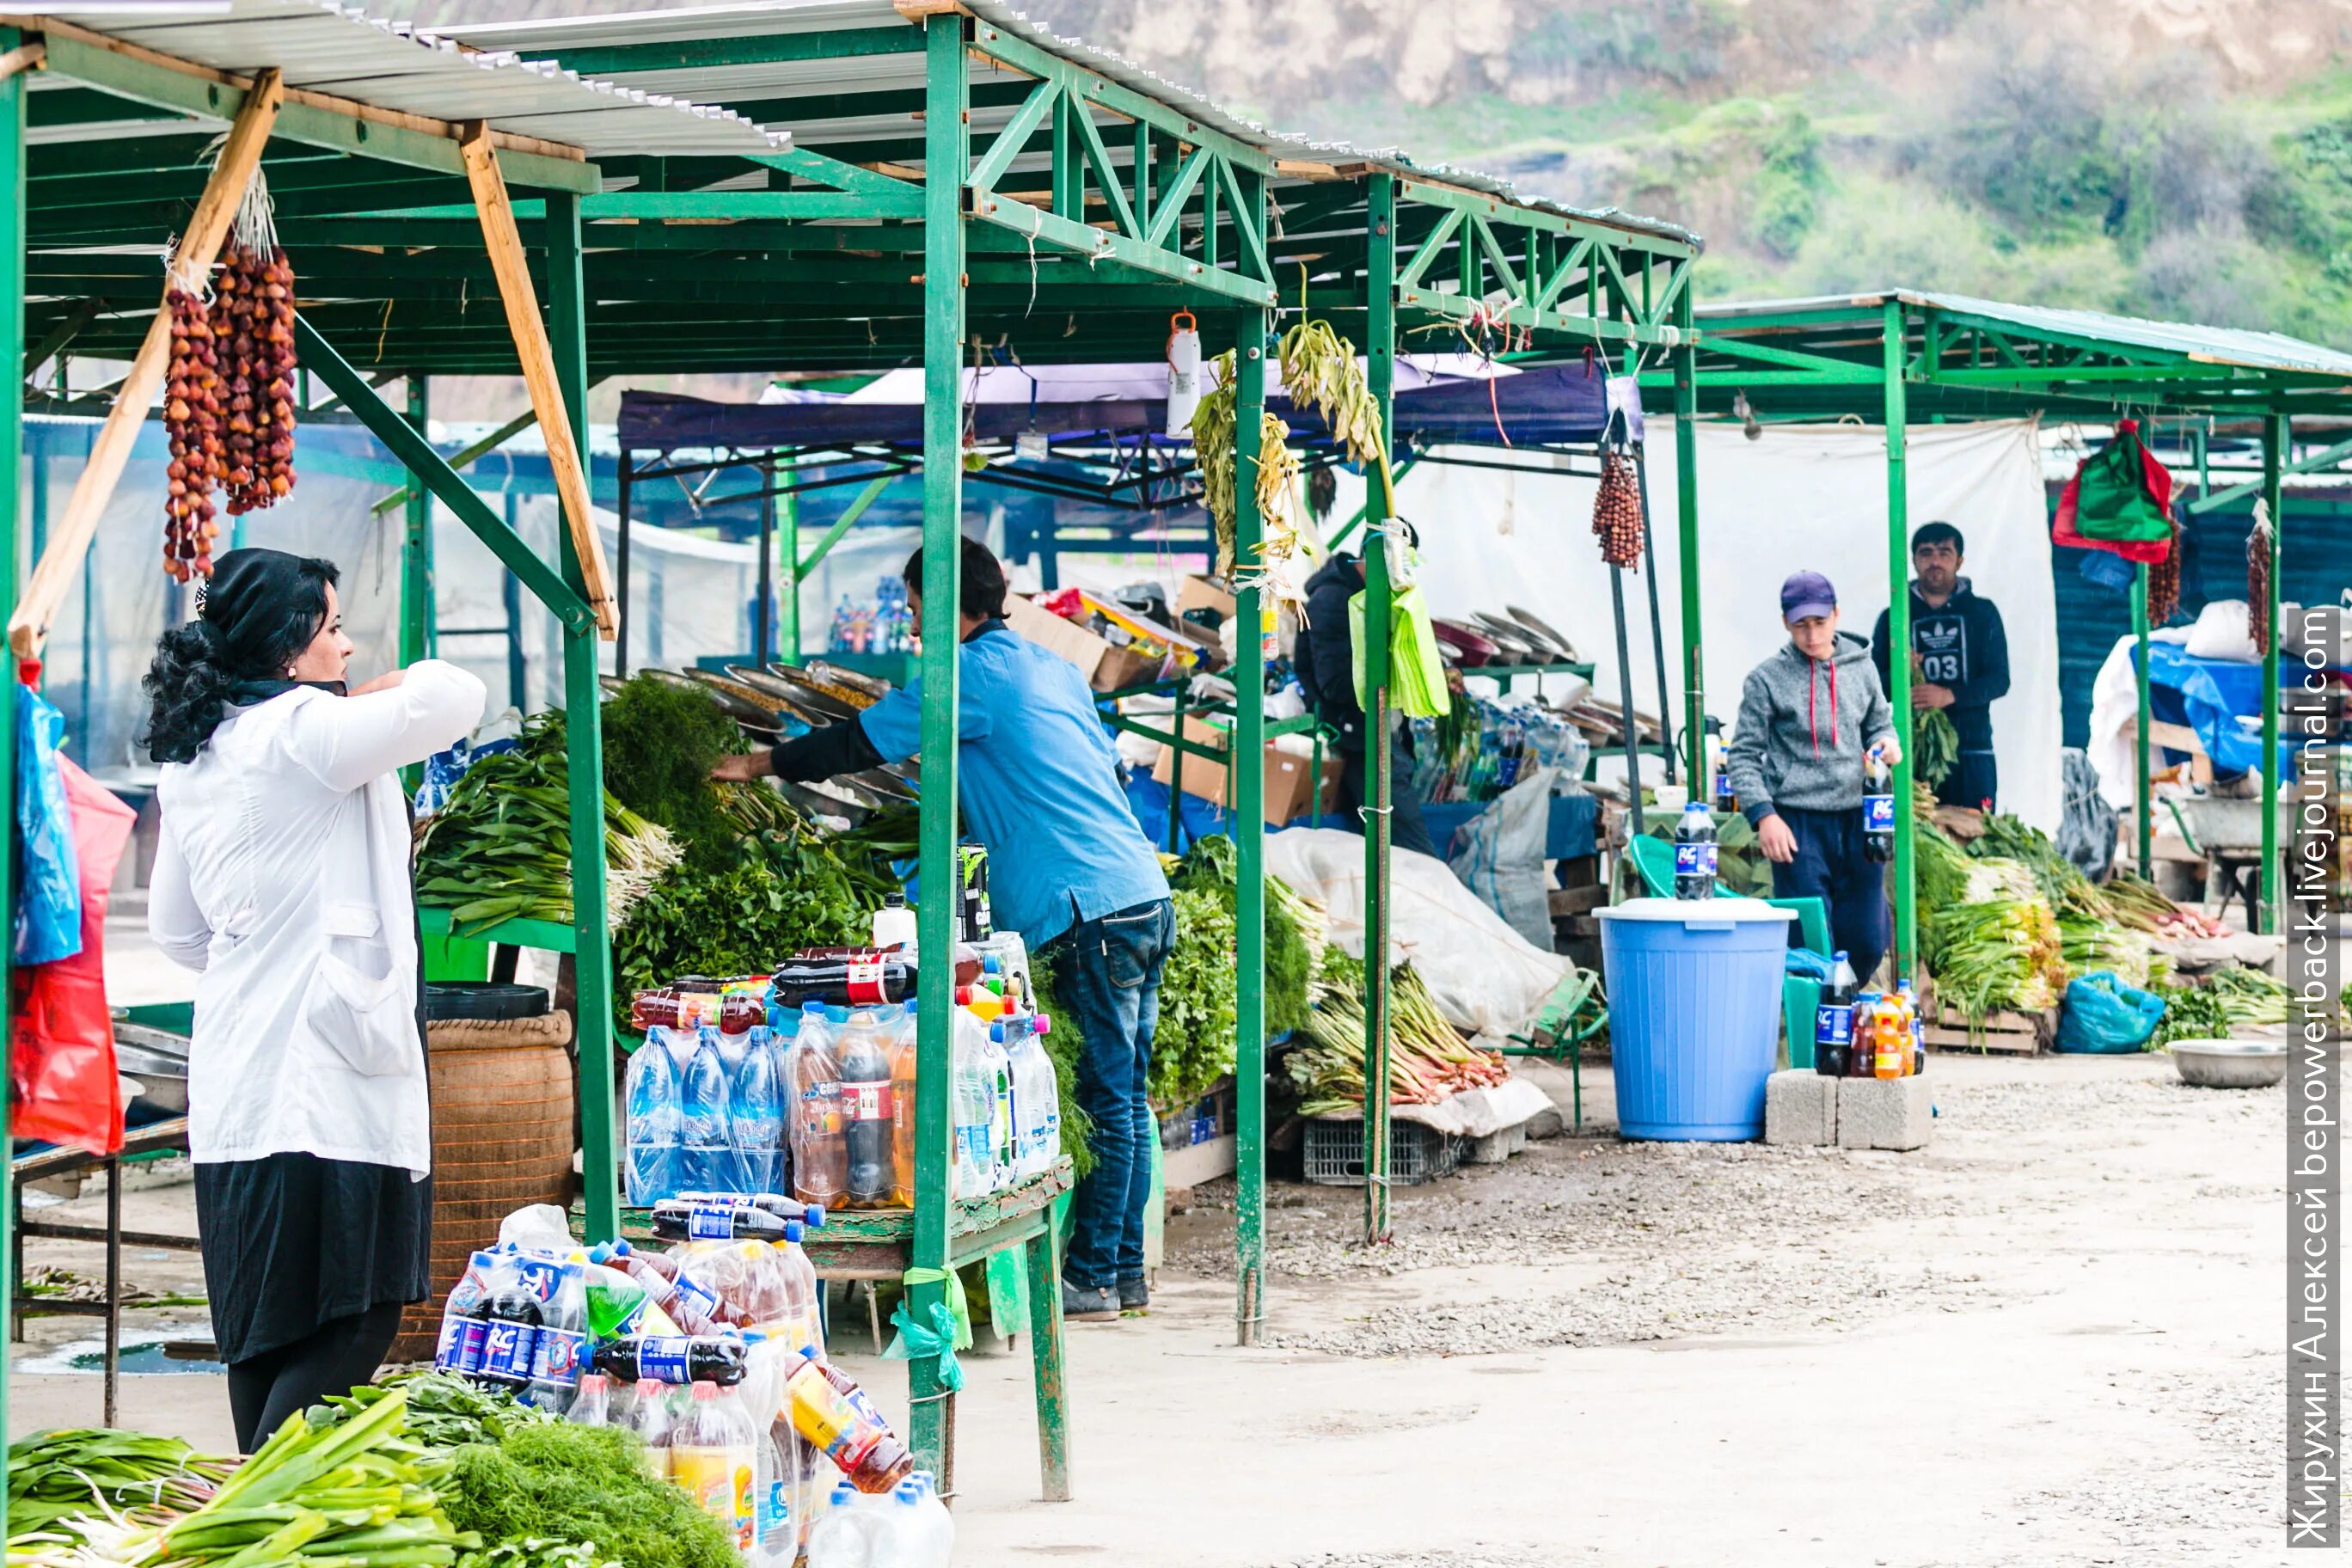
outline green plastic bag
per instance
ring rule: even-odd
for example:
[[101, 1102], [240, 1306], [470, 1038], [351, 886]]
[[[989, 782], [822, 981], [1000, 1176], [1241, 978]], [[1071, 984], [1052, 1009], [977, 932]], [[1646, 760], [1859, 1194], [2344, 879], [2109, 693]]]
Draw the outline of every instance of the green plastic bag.
[[[1410, 717], [1439, 717], [1450, 712], [1450, 694], [1445, 684], [1444, 668], [1426, 605], [1418, 586], [1392, 595], [1390, 636], [1390, 707]], [[1368, 709], [1368, 681], [1364, 652], [1367, 591], [1358, 591], [1348, 603], [1354, 689], [1359, 709]]]
[[2149, 492], [2142, 445], [2137, 431], [2125, 421], [2111, 442], [2085, 461], [2079, 472], [2074, 521], [2076, 531], [2088, 540], [2147, 543], [2170, 540], [2171, 524], [2163, 503]]

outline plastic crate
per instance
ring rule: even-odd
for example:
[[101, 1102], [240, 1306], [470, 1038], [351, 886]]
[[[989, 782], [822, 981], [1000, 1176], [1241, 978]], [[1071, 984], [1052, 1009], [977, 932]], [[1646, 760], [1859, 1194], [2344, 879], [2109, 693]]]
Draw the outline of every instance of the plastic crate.
[[[1319, 1184], [1359, 1185], [1365, 1184], [1364, 1134], [1361, 1120], [1307, 1120], [1304, 1150], [1305, 1180]], [[1461, 1139], [1414, 1121], [1391, 1121], [1388, 1183], [1393, 1185], [1421, 1184], [1453, 1173], [1460, 1163]]]

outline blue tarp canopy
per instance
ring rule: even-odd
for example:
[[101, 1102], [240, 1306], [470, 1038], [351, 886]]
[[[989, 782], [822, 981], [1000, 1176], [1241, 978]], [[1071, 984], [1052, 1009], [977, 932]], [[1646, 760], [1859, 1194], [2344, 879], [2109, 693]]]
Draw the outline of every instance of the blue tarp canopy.
[[[1429, 363], [1400, 360], [1393, 411], [1399, 450], [1442, 445], [1525, 447], [1591, 446], [1600, 440], [1608, 422], [1612, 393], [1639, 418], [1633, 382], [1578, 364], [1519, 368], [1485, 365], [1465, 356], [1435, 356]], [[652, 391], [625, 390], [617, 422], [624, 451], [804, 448], [864, 445], [919, 447], [923, 415], [919, 374], [896, 371], [849, 395], [783, 389], [773, 402], [733, 404]], [[1166, 439], [1165, 367], [1144, 365], [994, 367], [967, 373], [968, 420], [975, 440], [1000, 444], [1034, 430], [1057, 441]], [[1312, 446], [1328, 439], [1320, 416], [1270, 393], [1267, 406], [1290, 426], [1295, 439]]]

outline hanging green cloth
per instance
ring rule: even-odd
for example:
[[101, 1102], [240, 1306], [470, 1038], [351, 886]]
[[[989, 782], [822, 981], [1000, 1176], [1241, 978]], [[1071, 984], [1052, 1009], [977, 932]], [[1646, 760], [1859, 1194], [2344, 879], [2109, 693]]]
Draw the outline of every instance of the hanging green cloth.
[[2123, 419], [2110, 442], [2084, 459], [2063, 495], [2054, 525], [2060, 542], [2108, 549], [2120, 545], [2156, 547], [2159, 554], [2171, 539], [2170, 476], [2145, 447], [2136, 420]]

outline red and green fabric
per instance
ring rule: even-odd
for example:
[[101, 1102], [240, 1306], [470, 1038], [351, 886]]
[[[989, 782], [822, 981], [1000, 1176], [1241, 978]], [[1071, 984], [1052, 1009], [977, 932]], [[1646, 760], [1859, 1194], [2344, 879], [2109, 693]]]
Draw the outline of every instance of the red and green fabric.
[[2053, 523], [2053, 542], [2071, 547], [2105, 550], [2138, 563], [2156, 564], [2171, 552], [2171, 475], [2142, 443], [2136, 420], [2118, 421], [2113, 440], [2084, 459], [2063, 490]]

